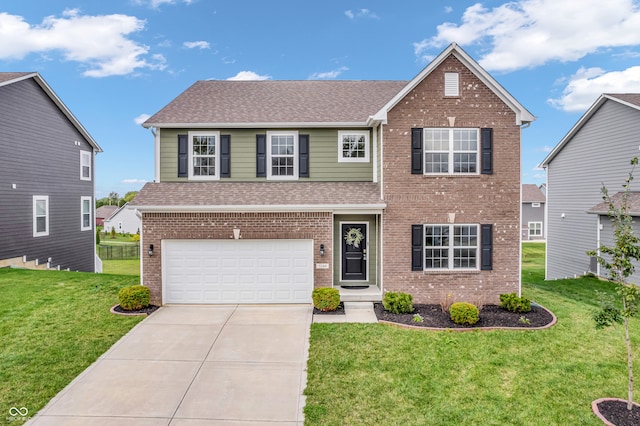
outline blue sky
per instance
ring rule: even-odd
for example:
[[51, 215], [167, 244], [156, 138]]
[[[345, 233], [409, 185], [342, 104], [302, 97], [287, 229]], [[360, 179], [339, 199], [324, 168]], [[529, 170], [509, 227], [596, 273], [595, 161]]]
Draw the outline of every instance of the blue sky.
[[116, 190], [121, 196], [153, 179], [153, 137], [139, 125], [198, 79], [264, 79], [283, 80], [330, 79], [364, 80], [369, 79], [410, 80], [453, 40], [458, 43], [539, 119], [522, 133], [522, 183], [544, 183], [545, 175], [537, 166], [601, 93], [640, 92], [640, 0], [529, 0], [476, 2], [463, 0], [395, 1], [302, 1], [123, 0], [95, 1], [83, 0], [13, 0], [0, 3], [0, 71], [38, 71], [104, 150], [97, 158], [96, 197], [101, 198]]

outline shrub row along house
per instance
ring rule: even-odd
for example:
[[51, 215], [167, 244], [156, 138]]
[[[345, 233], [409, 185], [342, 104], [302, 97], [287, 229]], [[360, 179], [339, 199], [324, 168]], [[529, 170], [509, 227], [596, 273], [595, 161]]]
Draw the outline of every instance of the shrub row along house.
[[38, 73], [23, 73], [0, 72], [0, 210], [0, 267], [50, 268], [89, 272], [100, 271], [100, 263], [95, 254], [94, 210], [94, 158], [101, 148]]
[[456, 44], [451, 44], [411, 81], [198, 81], [142, 124], [154, 133], [155, 182], [146, 184], [130, 205], [142, 215], [142, 283], [151, 289], [152, 303], [309, 303], [313, 287], [367, 287], [379, 301], [383, 291], [411, 292], [417, 302], [437, 302], [449, 293], [460, 299], [482, 298], [496, 302], [499, 294], [520, 291], [520, 131], [535, 118]]

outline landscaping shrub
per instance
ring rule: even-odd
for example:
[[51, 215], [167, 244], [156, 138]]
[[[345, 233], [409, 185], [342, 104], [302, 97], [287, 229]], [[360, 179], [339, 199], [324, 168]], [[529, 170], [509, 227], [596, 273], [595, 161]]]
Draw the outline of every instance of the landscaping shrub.
[[141, 309], [148, 306], [150, 302], [150, 292], [149, 288], [141, 285], [133, 285], [135, 286], [123, 287], [118, 293], [119, 303], [123, 310], [134, 310]]
[[401, 292], [386, 292], [383, 298], [383, 303], [384, 309], [390, 312], [395, 314], [410, 313], [414, 311], [413, 304], [413, 297], [409, 294]]
[[477, 323], [479, 319], [479, 312], [478, 308], [474, 305], [470, 303], [464, 302], [456, 302], [451, 305], [450, 310], [450, 316], [452, 320], [457, 324], [464, 325], [473, 325]]
[[531, 307], [530, 300], [526, 298], [517, 296], [516, 293], [511, 293], [507, 294], [500, 294], [500, 306], [505, 309], [511, 312], [520, 313], [526, 313], [531, 311]]
[[331, 311], [335, 311], [338, 307], [340, 303], [340, 297], [339, 290], [334, 288], [323, 287], [321, 288], [317, 288], [313, 290], [312, 295], [313, 303], [315, 308], [319, 310], [324, 312]]

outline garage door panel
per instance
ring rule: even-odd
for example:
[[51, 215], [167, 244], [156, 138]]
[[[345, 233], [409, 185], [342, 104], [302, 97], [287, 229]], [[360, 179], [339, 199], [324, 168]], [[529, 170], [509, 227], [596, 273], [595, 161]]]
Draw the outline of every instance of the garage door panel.
[[311, 291], [313, 287], [313, 244], [311, 240], [165, 240], [163, 248], [163, 276], [165, 303], [307, 303], [311, 301]]

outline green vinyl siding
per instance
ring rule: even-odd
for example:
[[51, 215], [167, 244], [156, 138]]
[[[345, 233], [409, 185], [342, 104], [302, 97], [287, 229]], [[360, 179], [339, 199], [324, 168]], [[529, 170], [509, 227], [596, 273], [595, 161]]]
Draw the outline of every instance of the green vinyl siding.
[[[299, 134], [308, 134], [310, 142], [310, 178], [299, 178], [300, 181], [373, 181], [373, 165], [372, 161], [365, 163], [338, 163], [338, 131], [343, 129], [288, 129], [297, 130]], [[209, 129], [231, 136], [231, 178], [221, 178], [227, 181], [261, 181], [267, 178], [256, 178], [256, 134], [265, 134], [268, 129]], [[160, 178], [162, 182], [181, 181], [186, 181], [187, 178], [177, 178], [177, 134], [188, 134], [189, 129], [160, 129]], [[191, 129], [201, 131], [207, 129]], [[370, 159], [374, 157], [370, 151]], [[373, 145], [370, 141], [370, 150]]]
[[[334, 215], [334, 239], [333, 262], [334, 266], [333, 271], [333, 278], [334, 286], [338, 286], [342, 283], [354, 285], [361, 285], [365, 284], [372, 285], [377, 285], [378, 269], [378, 232], [377, 228], [376, 215]], [[368, 223], [368, 237], [367, 258], [368, 280], [365, 282], [341, 281], [341, 248], [343, 236], [341, 234], [341, 223]]]

